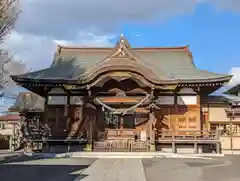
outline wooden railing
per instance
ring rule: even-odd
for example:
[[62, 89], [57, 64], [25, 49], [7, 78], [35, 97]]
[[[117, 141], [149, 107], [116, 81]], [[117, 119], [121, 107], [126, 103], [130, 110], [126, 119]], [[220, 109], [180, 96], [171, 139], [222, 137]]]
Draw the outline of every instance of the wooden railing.
[[133, 129], [106, 129], [107, 139], [118, 139], [120, 138], [125, 139], [123, 138], [128, 139], [134, 139], [135, 134], [135, 130]]
[[29, 151], [36, 151], [43, 150], [43, 148], [45, 152], [49, 152], [51, 151], [53, 146], [56, 145], [65, 145], [67, 149], [65, 150], [69, 152], [71, 150], [72, 146], [76, 144], [79, 145], [85, 145], [89, 142], [87, 140], [81, 139], [58, 139], [52, 138], [48, 137], [50, 138], [40, 139], [27, 139], [25, 140], [25, 144], [24, 148], [26, 152]]
[[205, 131], [187, 130], [168, 130], [166, 131], [161, 131], [156, 134], [158, 140], [193, 140], [219, 140], [219, 131]]
[[210, 131], [195, 131], [197, 130], [192, 131], [188, 130], [185, 131], [175, 130], [176, 131], [170, 130], [166, 131], [162, 131], [157, 134], [156, 144], [171, 144], [172, 146], [172, 152], [176, 152], [176, 145], [183, 144], [190, 145], [192, 144], [194, 148], [194, 152], [197, 153], [198, 151], [198, 145], [216, 145], [216, 152], [219, 153], [220, 153], [220, 144], [221, 144], [219, 131], [214, 131], [216, 132]]
[[116, 151], [119, 152], [125, 152], [142, 151], [148, 151], [149, 149], [149, 144], [146, 140], [146, 142], [139, 141], [135, 141], [131, 139], [112, 139], [110, 140], [106, 140], [105, 143], [105, 148], [112, 152]]

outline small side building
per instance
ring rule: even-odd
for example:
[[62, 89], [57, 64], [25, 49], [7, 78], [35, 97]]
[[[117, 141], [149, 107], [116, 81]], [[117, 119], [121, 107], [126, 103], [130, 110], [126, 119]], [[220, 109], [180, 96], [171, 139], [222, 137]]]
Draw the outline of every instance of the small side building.
[[21, 124], [21, 116], [20, 116], [17, 114], [7, 114], [0, 116], [0, 149], [8, 149], [13, 151], [19, 148], [20, 148], [20, 144], [21, 134], [20, 130]]
[[228, 90], [224, 92], [224, 94], [216, 96], [208, 96], [204, 101], [202, 104], [202, 108], [203, 122], [206, 122], [206, 125], [208, 125], [208, 129], [212, 131], [220, 130], [221, 147], [224, 152], [228, 151], [233, 150], [237, 151], [240, 150], [240, 96], [239, 92], [240, 88], [239, 84]]

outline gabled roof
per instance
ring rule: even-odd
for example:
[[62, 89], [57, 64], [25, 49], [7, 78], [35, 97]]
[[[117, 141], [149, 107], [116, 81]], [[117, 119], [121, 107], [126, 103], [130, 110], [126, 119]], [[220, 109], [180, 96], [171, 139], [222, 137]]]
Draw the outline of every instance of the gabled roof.
[[73, 59], [69, 61], [60, 62], [56, 65], [54, 65], [49, 68], [44, 69], [37, 71], [11, 77], [15, 80], [34, 80], [37, 82], [48, 82], [48, 80], [52, 80], [56, 83], [60, 83], [63, 81], [67, 81], [70, 83], [75, 81], [79, 79], [77, 78], [85, 72], [85, 71], [86, 70], [82, 69], [76, 60]]
[[56, 83], [64, 81], [67, 82], [76, 81], [81, 78], [85, 78], [95, 73], [99, 70], [99, 67], [106, 69], [107, 66], [114, 68], [120, 69], [128, 66], [129, 69], [134, 71], [138, 70], [148, 78], [155, 82], [161, 83], [161, 81], [165, 82], [186, 83], [227, 82], [231, 79], [231, 75], [220, 74], [198, 69], [194, 64], [192, 55], [188, 46], [179, 47], [141, 48], [132, 48], [126, 39], [122, 36], [115, 47], [109, 48], [96, 48], [70, 47], [58, 46], [57, 52], [55, 54], [53, 62], [50, 68], [34, 72], [16, 76], [12, 76], [13, 79], [18, 82], [23, 81], [28, 81], [32, 80], [37, 82], [40, 81], [52, 80]]
[[215, 103], [219, 104], [217, 103], [226, 103], [239, 104], [240, 102], [240, 98], [239, 96], [235, 96], [226, 94], [223, 94], [219, 95], [214, 95], [208, 96], [203, 99], [204, 101], [202, 102], [207, 103], [208, 103], [208, 102], [213, 104]]
[[237, 95], [238, 95], [238, 94], [240, 91], [240, 83], [236, 85], [229, 89], [224, 92], [224, 94]]

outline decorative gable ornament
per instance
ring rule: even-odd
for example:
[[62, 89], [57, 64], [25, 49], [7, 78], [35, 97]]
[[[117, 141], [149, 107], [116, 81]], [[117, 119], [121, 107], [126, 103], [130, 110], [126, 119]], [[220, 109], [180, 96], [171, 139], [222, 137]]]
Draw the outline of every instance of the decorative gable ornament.
[[115, 52], [111, 55], [110, 54], [109, 58], [117, 58], [122, 57], [120, 58], [127, 57], [131, 57], [133, 60], [133, 56], [129, 53], [129, 48], [130, 46], [126, 39], [122, 36], [124, 35], [121, 35], [120, 39], [117, 44], [116, 47], [116, 48]]

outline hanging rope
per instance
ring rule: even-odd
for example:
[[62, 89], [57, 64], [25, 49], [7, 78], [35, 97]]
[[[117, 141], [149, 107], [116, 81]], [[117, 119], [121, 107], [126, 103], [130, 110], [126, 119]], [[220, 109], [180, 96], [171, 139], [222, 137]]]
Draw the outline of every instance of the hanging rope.
[[96, 97], [95, 99], [96, 103], [100, 104], [102, 106], [108, 110], [112, 112], [125, 115], [126, 113], [134, 110], [145, 102], [151, 95], [152, 94], [147, 94], [146, 97], [145, 97], [139, 102], [133, 106], [129, 108], [125, 109], [120, 109], [122, 108], [118, 109], [114, 108], [107, 105], [98, 98]]

